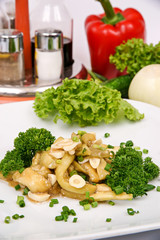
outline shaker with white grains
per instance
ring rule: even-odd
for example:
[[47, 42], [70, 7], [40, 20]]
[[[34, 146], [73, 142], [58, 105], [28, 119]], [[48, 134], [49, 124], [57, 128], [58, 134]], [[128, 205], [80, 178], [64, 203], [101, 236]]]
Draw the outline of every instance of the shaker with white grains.
[[61, 81], [63, 77], [64, 68], [63, 63], [63, 36], [62, 31], [49, 28], [47, 29], [42, 29], [36, 30], [35, 35], [35, 76], [38, 81], [38, 83], [45, 84], [55, 84]]
[[24, 59], [23, 48], [23, 33], [17, 30], [13, 29], [1, 29], [0, 32], [0, 84], [12, 84], [10, 85], [19, 84], [25, 77]]

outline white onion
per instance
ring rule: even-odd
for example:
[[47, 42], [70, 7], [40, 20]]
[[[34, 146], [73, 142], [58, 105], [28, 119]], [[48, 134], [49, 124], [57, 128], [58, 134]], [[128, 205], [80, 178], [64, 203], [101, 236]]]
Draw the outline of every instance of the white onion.
[[160, 64], [152, 64], [144, 67], [136, 74], [131, 82], [128, 93], [129, 99], [131, 99], [144, 102], [155, 105], [160, 107]]

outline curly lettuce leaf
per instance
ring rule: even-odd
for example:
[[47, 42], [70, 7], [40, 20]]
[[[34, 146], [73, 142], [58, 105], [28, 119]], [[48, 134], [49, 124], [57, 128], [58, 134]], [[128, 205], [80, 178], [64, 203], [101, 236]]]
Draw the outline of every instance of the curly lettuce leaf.
[[51, 88], [47, 89], [42, 93], [36, 92], [35, 100], [33, 106], [34, 110], [38, 117], [43, 118], [48, 118], [48, 116], [53, 114], [55, 110], [55, 108], [53, 104], [53, 101], [55, 90], [52, 86]]
[[[46, 118], [50, 115], [54, 116], [54, 120], [55, 124], [60, 118], [64, 122], [70, 124], [76, 122], [81, 126], [85, 126], [96, 125], [103, 121], [108, 124], [114, 121], [118, 114], [120, 109], [124, 112], [125, 116], [129, 118], [131, 114], [129, 109], [130, 109], [129, 105], [125, 106], [122, 104], [122, 100], [120, 92], [101, 85], [97, 84], [93, 81], [84, 80], [78, 79], [70, 79], [66, 78], [63, 82], [63, 84], [55, 89], [53, 87], [47, 90], [42, 93], [37, 93], [34, 104], [34, 110], [38, 117]], [[132, 110], [134, 116], [135, 112], [138, 115], [134, 118], [139, 121], [138, 114], [134, 111]]]
[[58, 112], [55, 118], [55, 123], [59, 119], [67, 123], [78, 122], [79, 126], [96, 125], [103, 120], [107, 124], [113, 121], [116, 116], [117, 112], [119, 108], [121, 97], [119, 91], [112, 90], [106, 87], [102, 87], [92, 81], [75, 79], [65, 79], [62, 85], [56, 89], [56, 96], [53, 100], [53, 103]]
[[160, 42], [154, 46], [151, 42], [151, 44], [144, 43], [143, 39], [131, 38], [133, 39], [130, 39], [125, 42], [125, 41], [121, 44], [116, 47], [114, 55], [110, 55], [109, 59], [110, 63], [114, 64], [119, 71], [123, 72], [125, 69], [129, 75], [133, 78], [137, 72], [145, 66], [156, 63], [160, 63], [159, 51], [160, 47]]
[[142, 114], [134, 107], [128, 102], [126, 100], [122, 99], [120, 105], [120, 109], [123, 110], [123, 113], [126, 118], [132, 121], [136, 121], [140, 120], [144, 118], [144, 114]]

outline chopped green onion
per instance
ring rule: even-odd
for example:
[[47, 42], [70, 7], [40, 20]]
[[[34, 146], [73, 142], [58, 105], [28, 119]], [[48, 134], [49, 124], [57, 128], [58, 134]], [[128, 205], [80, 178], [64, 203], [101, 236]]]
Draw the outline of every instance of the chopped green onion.
[[23, 195], [28, 195], [29, 190], [26, 186], [23, 191]]
[[56, 162], [58, 164], [59, 164], [63, 161], [61, 159], [57, 159]]
[[89, 202], [91, 203], [95, 201], [93, 197], [89, 197]]
[[128, 208], [127, 211], [128, 214], [131, 215], [138, 214], [140, 212], [138, 211], [133, 210], [133, 208]]
[[93, 148], [96, 148], [101, 150], [104, 151], [107, 149], [99, 145], [95, 144], [93, 144]]
[[118, 186], [114, 188], [114, 190], [117, 195], [122, 193], [124, 191], [123, 188], [124, 187]]
[[24, 200], [20, 200], [22, 201], [19, 201], [19, 206], [21, 207], [25, 207], [25, 203]]
[[22, 196], [17, 196], [17, 202], [16, 203], [21, 207], [25, 207], [24, 197]]
[[21, 168], [19, 171], [20, 175], [24, 170], [25, 168]]
[[143, 152], [144, 154], [148, 154], [149, 151], [147, 149], [143, 149]]
[[78, 217], [77, 219], [76, 216], [73, 220], [74, 223], [77, 222]]
[[140, 147], [136, 146], [133, 148], [136, 150], [140, 150]]
[[11, 217], [15, 220], [19, 219], [20, 216], [17, 214], [15, 214]]
[[63, 219], [66, 223], [69, 217], [69, 215], [76, 216], [76, 212], [72, 209], [70, 210], [67, 206], [63, 206], [62, 209], [64, 211], [62, 211], [60, 216], [56, 216], [55, 219], [57, 221], [63, 221]]
[[154, 189], [156, 187], [154, 185], [150, 184], [146, 184], [144, 188], [145, 191], [150, 191]]
[[111, 135], [109, 133], [105, 133], [104, 136], [106, 138], [107, 138]]
[[159, 192], [160, 192], [160, 186], [157, 186], [156, 190]]
[[107, 222], [111, 222], [112, 219], [111, 218], [107, 218], [106, 221]]
[[19, 201], [24, 200], [24, 197], [22, 196], [17, 196], [17, 202], [15, 203], [19, 204]]
[[82, 153], [83, 154], [88, 150], [85, 148], [83, 148]]
[[55, 205], [53, 204], [58, 204], [59, 203], [58, 199], [51, 199], [50, 204], [49, 202], [49, 207], [53, 207]]
[[88, 190], [85, 194], [87, 199], [90, 197], [90, 194]]
[[78, 135], [82, 136], [87, 132], [85, 131], [78, 130]]
[[98, 206], [98, 202], [96, 201], [95, 201], [91, 203], [92, 208], [96, 208]]
[[15, 190], [19, 190], [21, 188], [19, 184], [15, 186]]
[[108, 204], [113, 206], [114, 205], [116, 204], [112, 201], [109, 201]]
[[114, 147], [115, 146], [108, 144], [110, 145], [107, 145], [108, 148], [113, 149]]
[[4, 200], [0, 200], [0, 203], [4, 203]]
[[83, 206], [89, 203], [89, 199], [85, 199], [80, 201], [79, 200], [79, 204], [82, 206]]
[[63, 212], [69, 212], [69, 208], [67, 206], [63, 206], [62, 208]]
[[84, 210], [89, 210], [90, 208], [90, 204], [86, 204], [82, 207], [84, 207]]
[[84, 174], [80, 172], [77, 174], [80, 175], [86, 182], [87, 180], [87, 175]]
[[62, 215], [58, 216], [56, 216], [55, 219], [57, 221], [62, 221], [64, 219]]
[[70, 176], [72, 176], [78, 173], [77, 172], [76, 170], [72, 170], [70, 173]]
[[84, 160], [83, 156], [81, 155], [82, 156], [77, 156], [77, 160], [81, 162]]
[[9, 224], [11, 220], [10, 216], [6, 216], [4, 222], [8, 224]]
[[54, 205], [53, 201], [52, 203], [51, 201], [49, 204], [49, 207], [53, 207]]
[[24, 215], [21, 215], [18, 217], [23, 218], [24, 218]]
[[76, 216], [76, 212], [72, 209], [69, 211], [70, 215], [75, 216]]
[[67, 222], [69, 215], [68, 213], [69, 212], [65, 213], [62, 214], [63, 218], [64, 221]]
[[77, 142], [79, 142], [79, 140], [78, 136], [73, 136], [72, 139], [72, 141]]
[[53, 204], [58, 204], [59, 203], [58, 199], [51, 199], [51, 202], [55, 203]]

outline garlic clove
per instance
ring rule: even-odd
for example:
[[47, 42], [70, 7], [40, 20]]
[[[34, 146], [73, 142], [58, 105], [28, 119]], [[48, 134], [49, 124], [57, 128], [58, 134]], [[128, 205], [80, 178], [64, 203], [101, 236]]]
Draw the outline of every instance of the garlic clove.
[[49, 199], [50, 195], [46, 193], [32, 193], [30, 190], [28, 193], [28, 197], [32, 200], [39, 202], [43, 202]]
[[55, 184], [57, 179], [56, 180], [56, 175], [54, 174], [48, 174], [48, 178], [52, 186]]
[[69, 152], [70, 151], [71, 151], [76, 148], [76, 146], [80, 144], [80, 142], [76, 142], [72, 141], [72, 143], [65, 146], [63, 146], [63, 148], [64, 150]]
[[69, 152], [70, 155], [74, 155], [75, 154], [75, 150], [74, 149], [70, 151]]
[[81, 187], [85, 186], [86, 183], [84, 179], [79, 175], [76, 174], [72, 176], [69, 178], [69, 183], [72, 187], [79, 188], [83, 188]]
[[91, 158], [89, 159], [90, 165], [93, 166], [91, 167], [95, 169], [99, 166], [100, 162], [100, 158]]
[[54, 150], [50, 152], [50, 156], [51, 155], [56, 158], [59, 159], [63, 157], [65, 153], [64, 150]]
[[51, 145], [51, 149], [61, 149], [65, 146], [67, 146], [71, 144], [72, 144], [72, 140], [67, 138], [65, 139], [61, 139], [60, 141], [56, 142]]

